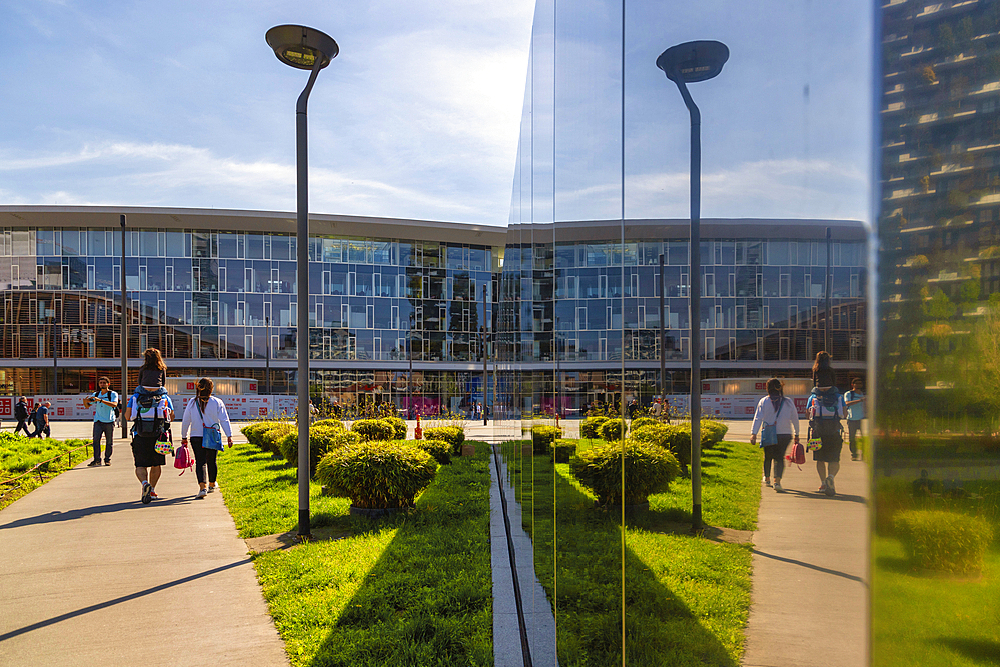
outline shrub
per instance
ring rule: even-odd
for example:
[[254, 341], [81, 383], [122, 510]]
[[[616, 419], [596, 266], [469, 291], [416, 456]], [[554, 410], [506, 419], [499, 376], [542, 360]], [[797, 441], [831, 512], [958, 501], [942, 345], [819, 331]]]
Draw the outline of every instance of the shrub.
[[[313, 426], [309, 431], [310, 459], [310, 475], [314, 476], [318, 461], [329, 451], [343, 446], [357, 444], [361, 439], [357, 433], [341, 431], [325, 425], [319, 427]], [[298, 437], [297, 430], [293, 430], [282, 437], [278, 444], [281, 455], [293, 466], [297, 464], [298, 456]]]
[[576, 450], [576, 443], [574, 440], [562, 439], [557, 439], [549, 445], [550, 451], [550, 459], [557, 463], [567, 463]]
[[549, 453], [549, 445], [562, 435], [562, 430], [558, 427], [550, 425], [539, 424], [531, 427], [532, 448], [533, 454], [537, 455]]
[[280, 455], [280, 441], [286, 434], [297, 432], [297, 425], [283, 422], [271, 422], [269, 426], [261, 430], [259, 436], [259, 442], [258, 446], [267, 451]]
[[444, 465], [451, 463], [451, 445], [447, 442], [439, 440], [429, 440], [424, 439], [420, 440], [406, 441], [407, 443], [425, 451], [433, 457], [437, 463]]
[[407, 426], [404, 420], [398, 417], [390, 417], [382, 417], [381, 420], [390, 425], [393, 429], [393, 434], [392, 439], [397, 440], [405, 440], [407, 435]]
[[894, 527], [913, 564], [921, 568], [959, 574], [974, 574], [981, 571], [985, 553], [993, 538], [993, 529], [989, 522], [980, 518], [945, 511], [925, 510], [909, 510], [898, 513], [894, 520]]
[[631, 421], [630, 428], [630, 432], [647, 425], [654, 425], [659, 423], [656, 419], [646, 416], [642, 416], [636, 418]]
[[608, 419], [601, 424], [598, 430], [600, 438], [608, 442], [616, 442], [621, 440], [622, 435], [624, 428], [624, 421], [620, 417], [615, 419]]
[[322, 419], [324, 420], [319, 420], [312, 423], [311, 428], [322, 427], [332, 428], [346, 433], [347, 430], [342, 421], [338, 419]]
[[703, 419], [701, 423], [702, 439], [701, 437], [703, 447], [712, 447], [720, 443], [728, 431], [728, 426], [720, 421], [712, 419]]
[[361, 437], [363, 441], [385, 441], [393, 439], [394, 429], [392, 425], [380, 419], [362, 419], [354, 422], [351, 427], [351, 431], [356, 433]]
[[437, 465], [430, 454], [408, 443], [377, 441], [369, 441], [346, 446], [330, 451], [320, 460], [316, 473], [317, 479], [329, 487], [334, 495], [350, 498], [354, 506], [360, 508], [399, 508], [411, 506], [416, 495], [430, 484], [436, 473]]
[[452, 454], [457, 456], [461, 455], [461, 446], [465, 439], [464, 429], [456, 426], [439, 426], [431, 428], [424, 429], [422, 434], [424, 439], [435, 440], [440, 440], [449, 443], [452, 449]]
[[246, 425], [240, 430], [247, 439], [249, 443], [259, 447], [261, 446], [261, 435], [264, 430], [275, 424], [275, 422], [269, 421], [257, 421]]
[[590, 439], [600, 438], [599, 427], [608, 420], [608, 417], [602, 416], [593, 416], [585, 419], [580, 426], [580, 432], [581, 436]]
[[[630, 439], [624, 445], [625, 478], [624, 491], [624, 504], [631, 505], [647, 502], [649, 495], [669, 491], [669, 483], [681, 473], [680, 466], [677, 460], [671, 453], [653, 445]], [[571, 472], [581, 484], [595, 492], [601, 505], [622, 505], [622, 446], [613, 443], [592, 448], [580, 453], [570, 461]]]

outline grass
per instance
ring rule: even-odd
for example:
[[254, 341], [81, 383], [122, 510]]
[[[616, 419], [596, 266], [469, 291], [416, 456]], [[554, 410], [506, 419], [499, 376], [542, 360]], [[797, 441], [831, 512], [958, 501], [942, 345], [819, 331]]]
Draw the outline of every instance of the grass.
[[[720, 544], [703, 538], [659, 532], [661, 526], [680, 520], [690, 521], [690, 484], [682, 479], [674, 482], [670, 493], [651, 496], [648, 515], [627, 524], [623, 549], [621, 527], [612, 515], [594, 506], [594, 497], [573, 480], [566, 464], [552, 464], [546, 456], [523, 456], [519, 445], [512, 443], [504, 447], [516, 494], [523, 508], [522, 524], [533, 540], [535, 572], [553, 606], [556, 623], [558, 660], [565, 666], [622, 664], [622, 577], [624, 568], [627, 663], [631, 665], [718, 665], [734, 667], [740, 663], [750, 603], [752, 555], [750, 545]], [[725, 443], [704, 454], [704, 492], [705, 520], [714, 525], [751, 530], [755, 526], [759, 497], [760, 450], [738, 443]], [[579, 445], [585, 448], [591, 445], [584, 439]]]
[[[1000, 481], [969, 481], [963, 485], [969, 496], [956, 498], [936, 494], [932, 497], [913, 496], [911, 480], [883, 479], [878, 480], [876, 488], [876, 535], [874, 539], [873, 596], [873, 663], [876, 667], [903, 664], [919, 667], [948, 667], [1000, 665], [1000, 515]], [[982, 575], [977, 577], [961, 577], [915, 570], [907, 558], [903, 547], [893, 534], [892, 519], [896, 512], [909, 509], [934, 509], [966, 513], [984, 518], [994, 525], [995, 540], [986, 556]]]
[[[419, 496], [409, 515], [375, 522], [350, 518], [348, 500], [322, 497], [314, 484], [311, 499], [315, 520], [344, 529], [349, 535], [343, 539], [313, 542], [285, 550], [254, 555], [255, 565], [269, 608], [294, 666], [377, 666], [492, 665], [492, 609], [489, 534], [489, 455], [486, 446], [479, 446], [476, 457], [454, 458], [451, 465], [441, 466], [433, 483]], [[236, 455], [220, 464], [220, 483], [241, 535], [256, 536], [294, 529], [297, 519], [297, 497], [293, 470], [249, 444], [234, 448]]]
[[[27, 438], [4, 433], [0, 438], [0, 481], [5, 481], [19, 476], [30, 470], [36, 465], [46, 461], [50, 461], [39, 468], [42, 479], [37, 475], [29, 475], [17, 484], [0, 486], [0, 494], [4, 494], [0, 501], [0, 509], [6, 507], [58, 474], [70, 468], [70, 458], [62, 455], [81, 446], [90, 444], [89, 440], [75, 439], [64, 441], [48, 439]], [[77, 452], [72, 460], [74, 464], [89, 456], [86, 452]]]

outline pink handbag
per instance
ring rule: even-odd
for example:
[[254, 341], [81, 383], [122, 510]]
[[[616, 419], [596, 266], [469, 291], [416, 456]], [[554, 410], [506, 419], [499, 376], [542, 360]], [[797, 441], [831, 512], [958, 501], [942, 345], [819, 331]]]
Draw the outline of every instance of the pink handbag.
[[193, 468], [194, 462], [191, 451], [188, 445], [184, 444], [176, 450], [174, 457], [174, 467], [181, 470], [180, 476], [184, 474], [185, 469], [189, 469]]

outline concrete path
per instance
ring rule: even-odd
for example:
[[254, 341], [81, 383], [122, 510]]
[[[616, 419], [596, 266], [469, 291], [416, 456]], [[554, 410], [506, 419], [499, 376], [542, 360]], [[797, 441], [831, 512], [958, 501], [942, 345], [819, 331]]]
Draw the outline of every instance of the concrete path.
[[[852, 462], [845, 442], [834, 498], [815, 493], [821, 483], [810, 453], [800, 472], [797, 466], [787, 466], [782, 482], [787, 492], [781, 495], [763, 486], [757, 531], [754, 535], [752, 602], [743, 667], [862, 667], [868, 664], [868, 621], [867, 602], [868, 580], [868, 470], [864, 462]], [[730, 422], [731, 430], [728, 439], [743, 433], [748, 441], [750, 422]]]
[[[86, 468], [86, 460], [0, 512], [0, 665], [11, 667], [43, 665], [108, 666], [288, 666], [288, 659], [263, 600], [248, 553], [218, 492], [196, 502], [197, 481], [189, 471], [180, 478], [174, 468], [165, 468], [156, 490], [162, 498], [145, 507], [139, 503], [140, 490], [127, 441], [116, 441], [112, 467]], [[55, 437], [90, 437], [87, 423], [56, 422], [52, 427]]]

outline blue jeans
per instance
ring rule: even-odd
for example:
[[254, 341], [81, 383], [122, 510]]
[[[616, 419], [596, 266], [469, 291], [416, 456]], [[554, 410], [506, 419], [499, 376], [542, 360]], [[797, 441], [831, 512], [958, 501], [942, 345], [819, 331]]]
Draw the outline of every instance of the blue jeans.
[[103, 422], [95, 420], [93, 426], [93, 449], [94, 461], [98, 463], [101, 459], [101, 437], [104, 436], [106, 442], [105, 449], [104, 461], [109, 462], [112, 456], [113, 448], [114, 422]]

